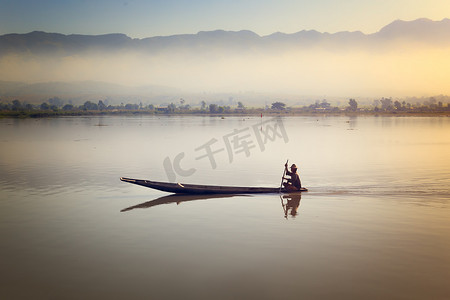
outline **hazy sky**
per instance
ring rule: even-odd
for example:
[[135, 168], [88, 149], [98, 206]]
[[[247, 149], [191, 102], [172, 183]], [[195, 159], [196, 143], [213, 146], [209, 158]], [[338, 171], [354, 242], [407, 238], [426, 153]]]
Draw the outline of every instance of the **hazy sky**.
[[323, 32], [353, 31], [360, 30], [365, 33], [372, 33], [396, 19], [411, 20], [424, 17], [434, 20], [450, 17], [450, 0], [273, 0], [134, 0], [0, 0], [0, 34], [13, 33], [25, 33], [37, 30], [50, 32], [88, 34], [124, 33], [132, 37], [139, 38], [161, 35], [169, 35], [221, 29], [235, 31], [244, 29], [251, 30], [260, 35], [266, 35], [276, 32], [294, 33], [304, 29], [313, 29]]

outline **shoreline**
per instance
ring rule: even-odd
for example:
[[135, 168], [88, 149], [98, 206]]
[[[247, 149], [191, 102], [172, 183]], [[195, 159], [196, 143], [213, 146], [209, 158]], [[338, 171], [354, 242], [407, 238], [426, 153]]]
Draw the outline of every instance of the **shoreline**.
[[6, 111], [0, 112], [0, 118], [12, 118], [16, 119], [37, 118], [70, 117], [93, 116], [136, 116], [141, 115], [164, 116], [208, 116], [212, 117], [241, 116], [294, 116], [325, 117], [336, 116], [359, 117], [373, 116], [376, 117], [406, 117], [410, 116], [417, 117], [450, 117], [450, 111], [420, 112], [408, 111], [410, 112], [400, 111], [387, 112], [363, 111], [353, 112], [347, 111], [337, 112], [335, 111], [331, 112], [291, 111], [266, 111], [262, 110], [251, 110], [244, 112], [213, 113], [200, 111], [182, 112], [166, 112], [162, 113], [154, 111], [140, 110], [100, 111]]

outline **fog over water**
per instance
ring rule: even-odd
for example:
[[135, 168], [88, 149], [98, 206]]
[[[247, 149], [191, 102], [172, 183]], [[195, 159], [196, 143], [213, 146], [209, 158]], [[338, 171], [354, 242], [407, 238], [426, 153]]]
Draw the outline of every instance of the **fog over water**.
[[449, 93], [448, 84], [450, 61], [447, 48], [442, 49], [412, 48], [407, 46], [394, 52], [386, 51], [373, 53], [351, 49], [345, 52], [334, 52], [321, 49], [306, 51], [279, 50], [275, 54], [246, 52], [240, 55], [203, 54], [168, 53], [153, 55], [131, 53], [92, 55], [76, 55], [59, 58], [8, 56], [0, 59], [0, 67], [8, 72], [2, 74], [2, 80], [11, 81], [43, 82], [48, 81], [80, 81], [87, 80], [102, 81], [131, 86], [150, 85], [157, 85], [177, 88], [189, 92], [226, 92], [255, 91], [269, 93], [299, 93], [303, 95], [362, 96], [423, 96]]

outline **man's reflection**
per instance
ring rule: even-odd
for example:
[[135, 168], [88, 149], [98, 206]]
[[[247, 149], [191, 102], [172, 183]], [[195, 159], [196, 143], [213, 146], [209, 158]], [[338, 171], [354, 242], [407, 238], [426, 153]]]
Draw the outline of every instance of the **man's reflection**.
[[295, 217], [298, 213], [298, 209], [300, 204], [301, 197], [301, 193], [293, 193], [291, 194], [287, 194], [280, 196], [283, 208], [285, 214], [285, 218], [287, 218], [289, 214], [291, 217]]

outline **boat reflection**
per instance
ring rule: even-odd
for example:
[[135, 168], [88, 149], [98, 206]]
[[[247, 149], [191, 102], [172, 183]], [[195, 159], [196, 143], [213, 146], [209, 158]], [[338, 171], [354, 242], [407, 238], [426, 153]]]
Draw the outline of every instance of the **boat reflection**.
[[120, 210], [123, 212], [139, 208], [148, 208], [159, 205], [166, 204], [175, 203], [178, 205], [183, 202], [199, 200], [217, 199], [224, 198], [230, 198], [236, 196], [244, 196], [246, 195], [230, 194], [219, 194], [197, 195], [187, 195], [174, 194], [165, 196], [133, 206]]
[[[289, 214], [292, 217], [296, 217], [298, 213], [298, 209], [300, 205], [301, 197], [301, 193], [294, 193], [290, 194], [280, 195], [281, 202], [283, 209], [285, 218], [287, 219]], [[286, 199], [286, 204], [285, 202]]]
[[[199, 200], [209, 200], [216, 199], [229, 198], [237, 196], [242, 197], [254, 197], [254, 195], [228, 194], [219, 194], [197, 195], [187, 195], [173, 194], [171, 195], [165, 196], [149, 201], [136, 205], [126, 208], [122, 209], [121, 212], [124, 212], [140, 208], [148, 208], [160, 205], [167, 204], [175, 203], [178, 205], [184, 202]], [[285, 194], [279, 195], [283, 209], [285, 218], [288, 218], [288, 215], [294, 217], [298, 214], [298, 210], [300, 203], [301, 197], [301, 193], [293, 193], [291, 194]], [[276, 194], [272, 194], [275, 196]]]

